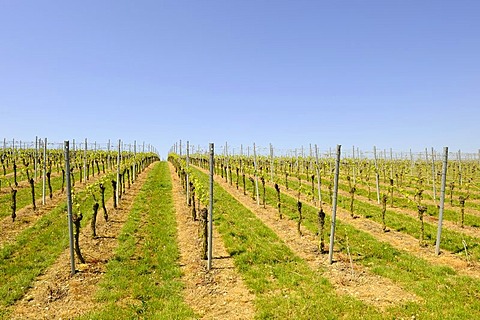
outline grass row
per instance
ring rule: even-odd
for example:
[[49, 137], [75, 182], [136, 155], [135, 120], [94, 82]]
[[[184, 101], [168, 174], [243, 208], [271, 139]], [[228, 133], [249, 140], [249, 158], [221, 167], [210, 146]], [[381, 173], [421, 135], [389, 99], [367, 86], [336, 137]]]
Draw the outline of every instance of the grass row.
[[[366, 191], [370, 187], [371, 191], [376, 192], [375, 172], [373, 169], [367, 182], [364, 173], [361, 178], [358, 174], [356, 180], [357, 184], [356, 187], [365, 189]], [[416, 187], [413, 187], [413, 181], [417, 177], [405, 176], [401, 184], [400, 189], [412, 199], [416, 191]], [[455, 180], [456, 184], [453, 193], [453, 205], [459, 207], [459, 203], [458, 200], [459, 196], [467, 197], [467, 191], [465, 190], [465, 186], [459, 186]], [[299, 175], [303, 181], [310, 181], [312, 174], [317, 174], [314, 172], [306, 173], [288, 172], [289, 179], [296, 180]], [[390, 187], [389, 178], [382, 175], [379, 180], [380, 189], [382, 193], [387, 193]], [[423, 186], [426, 192], [422, 193], [425, 200], [433, 201], [433, 196], [431, 186], [424, 183]], [[470, 199], [479, 199], [479, 188], [476, 184], [470, 183]], [[479, 210], [480, 210], [480, 205], [467, 200], [464, 207]], [[275, 174], [275, 180], [284, 183], [285, 179], [285, 173], [277, 171]], [[450, 189], [447, 182], [446, 193], [446, 202], [450, 202]], [[437, 178], [437, 202], [440, 194], [440, 178]], [[341, 175], [340, 179], [345, 185], [347, 184], [346, 175]], [[397, 178], [394, 179], [395, 187], [395, 192], [398, 196]], [[328, 180], [329, 176], [322, 175], [322, 180]], [[451, 176], [446, 181], [452, 181]], [[269, 176], [269, 174], [264, 175]]]
[[[480, 237], [473, 237], [454, 231], [448, 229], [444, 227], [442, 230], [441, 248], [455, 253], [464, 254], [464, 250], [463, 241], [466, 241], [469, 252], [474, 260], [480, 260]], [[405, 233], [418, 239], [420, 238], [420, 223], [419, 219], [398, 212], [393, 209], [387, 209], [386, 216], [386, 225], [390, 228]], [[382, 208], [374, 202], [370, 203], [356, 199], [354, 202], [354, 213], [363, 217], [371, 219], [382, 224], [381, 214]], [[424, 222], [424, 239], [426, 244], [434, 246], [436, 241], [437, 225]], [[339, 194], [337, 198], [340, 206], [349, 210], [350, 196], [344, 196]], [[328, 195], [328, 191], [324, 190], [322, 185], [322, 201], [331, 205], [331, 200]], [[465, 224], [469, 223], [476, 224], [476, 216], [465, 215]], [[299, 189], [298, 181], [289, 181], [289, 188], [295, 191]], [[453, 214], [451, 210], [445, 210], [445, 221], [446, 220], [452, 219]], [[368, 192], [361, 189], [357, 189], [356, 193], [366, 197]], [[429, 206], [428, 213], [437, 210]], [[304, 190], [310, 190], [310, 186], [305, 185]], [[315, 184], [315, 196], [318, 191]], [[272, 188], [271, 193], [276, 193]], [[343, 185], [339, 183], [339, 188]], [[342, 189], [346, 187], [344, 184]], [[396, 206], [399, 203], [395, 202]]]
[[[399, 207], [404, 208], [415, 211], [417, 210], [417, 203], [412, 201], [414, 196], [412, 196], [410, 201], [407, 199], [402, 197], [398, 197], [398, 192], [394, 190], [394, 205]], [[444, 208], [444, 219], [450, 221], [458, 223], [460, 222], [460, 208], [457, 210], [455, 210]], [[465, 213], [464, 218], [464, 226], [480, 227], [480, 216]], [[438, 216], [439, 210], [436, 205], [423, 203], [421, 204], [427, 207], [427, 213], [432, 216]], [[355, 194], [365, 197], [368, 197], [368, 190], [361, 188], [360, 189], [357, 185]], [[339, 184], [339, 189], [348, 192], [349, 190], [349, 186], [345, 184]], [[384, 194], [388, 195], [388, 205], [390, 206], [391, 201], [390, 197], [390, 193], [384, 190]], [[376, 199], [376, 190], [374, 196]]]
[[[392, 280], [404, 289], [415, 293], [423, 299], [425, 303], [410, 303], [405, 306], [395, 307], [388, 310], [389, 314], [385, 316], [395, 318], [416, 315], [420, 318], [439, 319], [453, 318], [458, 319], [468, 319], [480, 317], [480, 281], [469, 277], [459, 275], [449, 267], [433, 265], [406, 252], [396, 249], [388, 243], [379, 241], [369, 234], [358, 230], [346, 223], [337, 220], [336, 235], [336, 249], [347, 254], [347, 236], [349, 249], [356, 263], [360, 263], [374, 273]], [[318, 231], [317, 209], [307, 204], [303, 204], [303, 225], [313, 233]], [[298, 220], [297, 200], [282, 193], [282, 212], [291, 219]], [[266, 201], [269, 206], [276, 207], [277, 203], [276, 190], [267, 186]], [[253, 191], [251, 184], [247, 184], [249, 194]], [[399, 217], [397, 223], [403, 224], [403, 217]], [[326, 226], [331, 225], [327, 213]], [[442, 239], [447, 247], [453, 245]], [[372, 215], [365, 207], [365, 214]], [[328, 239], [328, 230], [325, 238]]]
[[[17, 203], [17, 211], [27, 206], [32, 204], [31, 188], [29, 184], [28, 186], [18, 189], [16, 197]], [[10, 193], [0, 196], [0, 219], [12, 214], [11, 213], [11, 208], [12, 202]], [[40, 179], [39, 181], [35, 182], [35, 201], [38, 208], [41, 205], [42, 199], [42, 183]], [[62, 174], [52, 177], [51, 180], [52, 192], [54, 193], [62, 188]], [[46, 186], [46, 197], [49, 197], [48, 183]], [[75, 184], [79, 183], [79, 178], [75, 177]], [[97, 174], [93, 177], [90, 173], [90, 179], [96, 178]], [[101, 173], [101, 177], [106, 174]]]
[[[41, 217], [33, 226], [22, 231], [17, 237], [15, 242], [4, 246], [0, 250], [0, 310], [12, 304], [17, 300], [21, 298], [30, 287], [35, 278], [48, 268], [68, 246], [68, 227], [66, 211], [66, 203], [63, 202], [49, 212]], [[87, 225], [92, 215], [93, 198], [83, 191], [77, 193], [78, 198], [83, 199], [80, 203], [79, 209], [83, 214], [82, 226]], [[113, 195], [113, 189], [107, 187], [105, 193], [106, 200]], [[4, 315], [0, 311], [0, 317]]]
[[97, 300], [101, 303], [102, 307], [83, 316], [79, 319], [176, 319], [192, 318], [195, 316], [192, 310], [183, 302], [182, 295], [183, 284], [180, 280], [181, 271], [177, 263], [179, 252], [176, 241], [172, 241], [176, 235], [176, 225], [172, 194], [172, 184], [167, 163], [161, 161], [150, 173], [148, 179], [135, 199], [132, 209], [119, 237], [119, 244], [114, 257], [107, 265], [107, 271], [97, 294]]
[[[17, 189], [16, 201], [17, 211], [29, 205], [32, 205], [32, 200], [30, 184], [26, 187]], [[10, 193], [0, 196], [0, 219], [5, 217], [11, 214], [11, 208], [12, 202]], [[42, 185], [41, 181], [35, 183], [35, 201], [38, 208], [42, 202]], [[51, 179], [51, 184], [53, 192], [60, 190], [62, 185], [62, 176], [58, 176]], [[48, 185], [46, 187], [46, 199], [49, 195]]]
[[[360, 318], [379, 319], [384, 317], [380, 311], [352, 297], [338, 296], [331, 285], [322, 275], [322, 270], [312, 270], [307, 263], [294, 254], [276, 234], [262, 223], [257, 217], [217, 184], [215, 184], [214, 199], [214, 224], [221, 235], [228, 253], [233, 257], [235, 265], [241, 274], [247, 286], [255, 295], [256, 319], [311, 319]], [[195, 174], [201, 180], [203, 184], [207, 186], [207, 176], [195, 170]]]
[[[395, 187], [394, 194], [394, 206], [414, 211], [417, 211], [417, 203], [413, 201], [413, 195], [411, 195], [410, 200], [398, 196], [398, 191]], [[372, 201], [376, 201], [376, 191], [375, 186], [371, 188], [369, 194], [368, 187], [358, 184], [356, 186], [355, 195], [359, 195], [372, 200]], [[444, 208], [444, 220], [455, 222], [460, 224], [460, 208], [456, 210]], [[464, 213], [464, 226], [480, 227], [480, 216]], [[436, 205], [423, 203], [427, 208], [427, 213], [431, 216], [438, 216], [438, 209]], [[349, 193], [350, 187], [346, 181], [339, 180], [339, 190]], [[297, 190], [299, 189], [299, 184], [297, 179], [291, 179], [288, 183], [290, 189]], [[305, 180], [301, 180], [303, 188], [311, 193], [311, 183]], [[388, 207], [391, 203], [391, 201], [389, 189], [382, 190], [382, 194], [386, 194], [388, 198]], [[328, 187], [323, 184], [322, 187], [322, 195], [328, 195]], [[316, 197], [318, 191], [317, 184], [315, 181], [314, 189]], [[278, 183], [284, 185], [284, 180], [277, 180]], [[470, 205], [473, 209], [474, 204]]]

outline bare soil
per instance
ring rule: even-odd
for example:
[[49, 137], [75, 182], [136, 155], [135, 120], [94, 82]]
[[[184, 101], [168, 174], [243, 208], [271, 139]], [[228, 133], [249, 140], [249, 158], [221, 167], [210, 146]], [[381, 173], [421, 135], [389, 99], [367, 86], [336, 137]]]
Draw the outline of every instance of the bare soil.
[[318, 253], [319, 241], [318, 237], [305, 228], [301, 227], [302, 237], [297, 233], [297, 222], [286, 218], [279, 219], [278, 209], [270, 207], [257, 206], [256, 202], [252, 200], [251, 195], [243, 195], [243, 190], [237, 189], [221, 179], [215, 180], [228, 192], [236, 199], [255, 214], [261, 221], [271, 229], [300, 257], [306, 261], [313, 270], [320, 270], [324, 276], [330, 280], [336, 291], [340, 294], [353, 296], [369, 304], [382, 309], [395, 305], [402, 304], [409, 302], [421, 302], [422, 299], [411, 293], [406, 291], [388, 279], [372, 274], [367, 270], [354, 262], [350, 263], [349, 257], [339, 252], [335, 252], [335, 260], [333, 264], [328, 264], [328, 255]]
[[52, 210], [63, 201], [65, 201], [65, 197], [61, 197], [64, 193], [57, 191], [51, 199], [47, 197], [45, 205], [37, 204], [37, 209], [33, 211], [33, 207], [31, 204], [21, 209], [16, 211], [16, 218], [14, 223], [10, 215], [9, 215], [0, 220], [0, 229], [2, 236], [0, 239], [0, 247], [12, 242], [14, 242], [19, 233], [35, 224], [35, 222], [45, 214]]
[[[37, 209], [33, 211], [33, 205], [30, 204], [16, 211], [16, 218], [13, 223], [10, 215], [0, 220], [0, 233], [2, 236], [0, 239], [0, 247], [12, 242], [14, 242], [19, 233], [35, 224], [42, 216], [52, 210], [63, 201], [66, 201], [65, 195], [65, 191], [58, 190], [52, 194], [52, 199], [48, 196], [46, 196], [45, 205], [41, 205], [41, 199], [37, 200], [36, 202]], [[76, 192], [83, 190], [85, 186], [85, 181], [75, 183]], [[90, 185], [103, 176], [96, 175], [95, 177], [90, 177], [90, 180], [86, 180]]]
[[[17, 178], [17, 183], [19, 185], [14, 187], [19, 191], [22, 189], [30, 188], [30, 184], [28, 180], [27, 181], [27, 177], [22, 174], [22, 180], [18, 179]], [[4, 185], [3, 184], [1, 189], [0, 187], [0, 196], [3, 196], [10, 193], [10, 187]], [[42, 180], [42, 172], [41, 172], [37, 175], [37, 179], [35, 181], [35, 188], [37, 188], [41, 186]], [[52, 171], [51, 174], [51, 179], [53, 179], [57, 177], [62, 175], [62, 173], [60, 172]], [[13, 172], [5, 176], [3, 176], [4, 179], [8, 179], [11, 178], [12, 180], [12, 186], [14, 186], [13, 179]], [[31, 176], [31, 178], [35, 178], [33, 172], [30, 172]], [[48, 183], [46, 186], [47, 198], [48, 196]], [[90, 180], [92, 178], [91, 174], [90, 176]], [[47, 179], [46, 182], [47, 184]]]
[[[467, 226], [461, 227], [460, 222], [460, 206], [458, 205], [458, 198], [454, 198], [453, 207], [450, 203], [449, 198], [446, 194], [444, 209], [452, 210], [458, 212], [458, 221], [443, 220], [443, 227], [474, 237], [478, 237], [480, 233], [480, 227]], [[414, 210], [403, 208], [397, 206], [391, 207], [389, 200], [387, 210], [391, 210], [410, 215], [413, 217], [417, 217], [418, 213]], [[355, 194], [355, 199], [360, 201], [369, 203], [380, 207], [381, 205], [365, 196]], [[424, 215], [424, 221], [433, 224], [438, 224], [438, 210], [434, 216]], [[467, 206], [465, 209], [465, 214], [476, 216], [480, 216], [480, 211]], [[421, 204], [439, 206], [439, 192], [438, 190], [437, 201], [435, 202], [429, 199], [423, 199]], [[338, 193], [346, 197], [350, 197], [350, 194], [346, 191], [338, 189]], [[470, 198], [466, 202], [467, 204], [480, 202], [480, 200]], [[388, 190], [389, 185], [381, 183], [380, 186], [381, 190]], [[298, 183], [298, 179], [294, 177], [289, 176], [288, 181]], [[368, 190], [368, 186], [361, 184], [356, 187], [364, 190]], [[372, 195], [374, 195], [376, 200], [376, 190], [374, 186], [371, 186]], [[395, 198], [399, 196], [398, 191], [394, 191]], [[306, 181], [302, 179], [302, 185], [307, 186]], [[414, 188], [404, 187], [403, 188], [412, 190]], [[325, 189], [321, 191], [325, 194]], [[428, 194], [428, 190], [423, 193]]]
[[[388, 232], [383, 232], [382, 225], [371, 220], [362, 217], [358, 218], [352, 218], [349, 212], [337, 206], [337, 219], [349, 224], [360, 230], [373, 236], [377, 239], [388, 243], [397, 249], [405, 251], [436, 265], [442, 265], [450, 267], [460, 274], [476, 278], [480, 278], [480, 266], [477, 262], [469, 261], [465, 258], [448, 251], [442, 249], [440, 255], [435, 255], [433, 247], [424, 247], [419, 245], [419, 240], [411, 236], [398, 231], [392, 230]], [[355, 195], [355, 201], [371, 202], [368, 198]], [[293, 197], [298, 196], [296, 192], [291, 190], [289, 191], [283, 190]], [[331, 211], [331, 207], [323, 203], [325, 212]], [[306, 203], [312, 204], [311, 201], [302, 195], [302, 200]], [[393, 208], [396, 210], [403, 212], [400, 208]], [[391, 207], [386, 210], [392, 210]], [[387, 212], [387, 220], [388, 218], [388, 211]]]
[[[461, 227], [459, 223], [443, 219], [443, 228], [449, 229], [453, 231], [474, 237], [478, 237], [480, 234], [480, 228], [468, 226]], [[410, 209], [403, 208], [387, 205], [387, 216], [388, 214], [388, 210], [394, 211], [398, 213], [404, 214], [416, 218], [418, 217], [418, 212]], [[359, 195], [355, 194], [355, 200], [368, 203], [380, 207], [382, 206], [364, 196]], [[438, 218], [434, 216], [431, 216], [425, 213], [424, 217], [424, 221], [433, 225], [438, 225]], [[346, 197], [350, 197], [350, 194], [348, 192], [339, 190], [338, 193]]]
[[83, 224], [80, 237], [80, 245], [86, 264], [75, 263], [77, 271], [74, 276], [70, 276], [70, 260], [69, 249], [65, 250], [59, 257], [53, 265], [37, 278], [23, 298], [15, 303], [11, 308], [12, 319], [70, 319], [94, 309], [98, 305], [94, 298], [98, 285], [106, 270], [106, 265], [113, 256], [118, 243], [117, 238], [130, 211], [135, 197], [143, 185], [149, 172], [154, 165], [154, 163], [137, 176], [135, 183], [122, 195], [119, 206], [114, 210], [112, 198], [106, 203], [109, 220], [105, 222], [101, 208], [98, 215], [96, 228], [98, 237], [92, 238], [90, 225]]
[[202, 319], [253, 319], [255, 312], [253, 303], [255, 296], [247, 289], [240, 275], [236, 272], [233, 261], [225, 249], [221, 237], [215, 229], [213, 229], [213, 252], [212, 269], [207, 272], [206, 261], [201, 258], [201, 246], [200, 221], [193, 221], [190, 207], [186, 203], [186, 196], [182, 189], [180, 181], [173, 166], [169, 163], [173, 184], [173, 194], [175, 205], [178, 232], [177, 239], [180, 250], [180, 262], [183, 273], [183, 280], [185, 284], [184, 296], [186, 301]]

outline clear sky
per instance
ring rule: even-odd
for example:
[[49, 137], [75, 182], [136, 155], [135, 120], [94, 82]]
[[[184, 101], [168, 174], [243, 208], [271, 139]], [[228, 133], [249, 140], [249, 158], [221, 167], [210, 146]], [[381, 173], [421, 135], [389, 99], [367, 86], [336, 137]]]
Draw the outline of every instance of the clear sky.
[[449, 148], [466, 152], [477, 152], [479, 145], [480, 93], [480, 1], [365, 0], [361, 1], [238, 0], [74, 1], [0, 0], [0, 138], [33, 141], [37, 135], [58, 142], [70, 139], [104, 142], [121, 139], [128, 143], [144, 141], [155, 146], [163, 157], [179, 139], [206, 147], [210, 141], [222, 146], [227, 142], [238, 150], [240, 144], [266, 146], [270, 143], [283, 150], [316, 144], [325, 151], [339, 143], [349, 151], [354, 146], [370, 151], [373, 146], [400, 151]]

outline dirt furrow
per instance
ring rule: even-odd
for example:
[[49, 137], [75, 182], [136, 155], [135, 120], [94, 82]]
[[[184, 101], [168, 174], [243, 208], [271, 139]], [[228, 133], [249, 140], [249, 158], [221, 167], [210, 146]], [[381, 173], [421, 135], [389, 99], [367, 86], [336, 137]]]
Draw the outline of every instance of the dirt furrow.
[[[15, 188], [18, 192], [22, 189], [30, 188], [30, 184], [26, 177], [22, 177], [22, 180], [17, 180], [18, 186], [14, 186], [13, 180], [13, 172], [11, 178], [10, 176], [11, 181], [10, 182]], [[40, 173], [34, 181], [36, 188], [41, 187], [42, 187], [42, 181], [43, 177], [42, 176], [43, 172], [40, 172]], [[0, 196], [2, 196], [6, 195], [10, 193], [10, 188], [8, 187], [6, 182], [2, 182], [5, 184], [0, 191]], [[51, 178], [52, 180], [57, 177], [61, 177], [63, 173], [59, 172], [51, 172]], [[46, 191], [48, 194], [48, 183], [46, 179]], [[8, 182], [9, 177], [2, 176], [6, 180], [3, 180]], [[33, 171], [31, 174], [31, 178], [33, 178]]]
[[211, 271], [207, 271], [205, 260], [201, 259], [201, 237], [199, 231], [199, 221], [193, 221], [191, 210], [186, 204], [186, 198], [172, 164], [168, 163], [173, 183], [173, 194], [176, 214], [178, 234], [177, 238], [180, 250], [180, 263], [183, 274], [182, 278], [185, 284], [184, 296], [186, 301], [202, 319], [253, 319], [255, 314], [253, 302], [255, 297], [244, 284], [242, 279], [235, 269], [233, 261], [227, 252], [219, 233], [213, 228], [213, 250], [214, 254]]
[[[476, 216], [480, 216], [480, 210], [476, 209], [472, 207], [469, 207], [468, 203], [478, 204], [480, 203], [480, 199], [475, 199], [478, 195], [472, 192], [470, 198], [466, 202], [465, 213], [469, 215]], [[426, 190], [423, 192], [424, 198], [422, 201], [423, 204], [428, 205], [438, 206], [440, 194], [440, 188], [437, 189], [436, 201], [433, 201], [433, 192]], [[456, 210], [460, 216], [460, 208], [458, 204], [458, 197], [454, 197], [453, 205], [450, 204], [450, 200], [449, 194], [447, 195], [448, 189], [445, 195], [445, 202], [444, 206], [446, 210]], [[380, 188], [381, 192], [385, 193], [390, 187], [390, 185], [381, 183]], [[361, 184], [357, 184], [357, 189], [360, 188], [367, 192], [369, 186], [364, 183], [359, 183]], [[373, 197], [376, 199], [376, 189], [375, 185], [371, 185], [370, 188]], [[298, 184], [298, 178], [289, 176], [287, 180]], [[302, 185], [309, 188], [312, 186], [309, 184], [305, 184], [306, 180], [302, 179]], [[340, 180], [339, 183], [346, 185], [349, 183], [345, 180]], [[395, 197], [398, 197], [399, 191], [397, 190], [397, 186], [395, 186]], [[349, 197], [348, 191], [338, 190], [342, 193]], [[414, 188], [402, 186], [402, 188], [405, 188], [411, 191], [415, 189]], [[323, 185], [322, 188], [322, 192], [324, 193], [328, 192]], [[365, 199], [370, 200], [365, 196], [361, 196]], [[317, 187], [317, 183], [315, 181], [315, 188]], [[406, 197], [401, 196], [402, 200]], [[413, 194], [411, 194], [411, 198], [413, 198]], [[357, 197], [358, 193], [354, 196]], [[425, 197], [427, 194], [428, 198]]]
[[[377, 239], [388, 243], [397, 249], [406, 251], [433, 264], [449, 266], [459, 273], [465, 275], [476, 278], [480, 278], [480, 265], [471, 261], [469, 262], [459, 256], [442, 249], [440, 256], [435, 256], [433, 247], [423, 247], [419, 246], [419, 240], [413, 237], [394, 230], [387, 232], [383, 232], [382, 225], [371, 220], [362, 217], [358, 218], [352, 218], [349, 212], [337, 206], [337, 219], [349, 224], [362, 231], [370, 234]], [[297, 197], [297, 192], [290, 190], [289, 191], [282, 191], [292, 197]], [[313, 205], [306, 197], [302, 195], [301, 199], [306, 203]], [[324, 210], [331, 212], [331, 207], [323, 203]]]
[[[457, 211], [460, 216], [460, 208], [458, 204], [458, 197], [454, 198], [453, 205], [450, 204], [450, 200], [449, 196], [445, 193], [445, 200], [444, 207], [445, 209]], [[468, 206], [468, 203], [475, 203], [477, 200], [470, 198], [466, 202], [465, 213], [474, 216], [480, 216], [480, 211], [474, 208]], [[437, 191], [436, 202], [431, 199], [425, 199], [425, 195], [423, 201], [422, 199], [422, 204], [436, 206], [439, 204], [440, 190]], [[376, 200], [376, 190], [374, 186], [370, 189], [374, 192], [371, 193], [373, 194]], [[367, 190], [367, 186], [363, 185], [357, 186], [357, 188], [362, 188], [363, 190]], [[385, 186], [385, 188], [381, 189], [386, 194], [390, 186]], [[394, 193], [396, 198], [398, 197], [399, 191], [395, 188]], [[402, 199], [406, 199], [402, 194], [401, 197]], [[423, 194], [427, 194], [429, 193], [424, 191]], [[368, 199], [368, 197], [362, 196], [363, 198]], [[347, 184], [344, 180], [342, 183]], [[412, 194], [409, 198], [413, 198]]]
[[[307, 262], [313, 270], [322, 269], [323, 275], [329, 279], [338, 293], [353, 296], [367, 303], [382, 309], [395, 305], [402, 304], [413, 301], [418, 302], [422, 299], [411, 293], [406, 291], [388, 279], [372, 274], [360, 265], [354, 263], [350, 263], [348, 256], [339, 252], [335, 252], [335, 262], [331, 266], [328, 262], [328, 255], [324, 254], [320, 254], [318, 249], [319, 243], [318, 237], [305, 228], [301, 228], [302, 236], [297, 233], [297, 222], [286, 218], [279, 219], [277, 210], [268, 206], [264, 208], [255, 204], [250, 195], [244, 195], [243, 190], [237, 189], [226, 182], [222, 179], [215, 180], [239, 202], [253, 212], [260, 220], [277, 234], [296, 254]], [[383, 290], [378, 290], [379, 286]]]
[[[44, 214], [50, 211], [63, 201], [66, 201], [65, 195], [65, 191], [57, 190], [59, 191], [55, 191], [51, 200], [47, 195], [45, 205], [37, 204], [37, 209], [33, 211], [33, 205], [28, 205], [21, 209], [16, 211], [17, 216], [15, 222], [12, 222], [11, 216], [7, 216], [0, 220], [0, 233], [2, 236], [0, 239], [0, 248], [6, 244], [13, 242], [19, 233], [35, 224]], [[82, 191], [85, 187], [85, 181], [75, 183], [75, 188], [77, 192]], [[90, 184], [93, 184], [106, 175], [101, 175], [86, 181]]]
[[[458, 224], [452, 221], [447, 220], [443, 218], [443, 228], [444, 228], [473, 237], [480, 237], [480, 229], [475, 227], [467, 226], [462, 227]], [[387, 211], [393, 211], [397, 213], [404, 214], [410, 216], [414, 218], [418, 218], [418, 212], [408, 209], [396, 207], [391, 207], [387, 207]], [[370, 200], [366, 197], [355, 194], [355, 200], [371, 204], [380, 208], [381, 206], [375, 202]], [[428, 215], [424, 215], [424, 221], [433, 225], [437, 225], [439, 220], [435, 216], [431, 216], [427, 214]], [[345, 197], [350, 197], [349, 193], [343, 190], [339, 190], [339, 194]]]
[[85, 313], [96, 308], [95, 294], [98, 284], [106, 270], [106, 265], [113, 256], [118, 243], [117, 238], [127, 218], [136, 195], [140, 190], [146, 180], [148, 173], [156, 163], [153, 163], [137, 176], [135, 183], [122, 195], [120, 203], [117, 209], [113, 209], [113, 198], [106, 203], [109, 219], [107, 223], [104, 219], [100, 209], [96, 227], [98, 237], [93, 238], [89, 224], [83, 223], [80, 238], [80, 247], [86, 262], [85, 264], [76, 264], [77, 273], [71, 278], [70, 274], [70, 262], [69, 249], [65, 250], [58, 258], [55, 263], [40, 276], [36, 280], [25, 296], [10, 308], [13, 319], [70, 319]]

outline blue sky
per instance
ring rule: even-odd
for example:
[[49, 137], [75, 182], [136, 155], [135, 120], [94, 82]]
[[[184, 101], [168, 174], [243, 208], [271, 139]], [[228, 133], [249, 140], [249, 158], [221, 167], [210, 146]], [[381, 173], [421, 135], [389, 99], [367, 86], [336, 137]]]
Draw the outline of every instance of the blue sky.
[[480, 104], [480, 1], [297, 1], [222, 1], [40, 1], [0, 0], [0, 138], [33, 141], [37, 135], [58, 142], [71, 139], [105, 142], [109, 139], [151, 143], [163, 157], [175, 141], [181, 140], [205, 147], [210, 141], [222, 146], [226, 141], [238, 150], [240, 144], [267, 146], [271, 143], [280, 151], [316, 144], [324, 151], [340, 143], [348, 151], [354, 146], [370, 151], [374, 145], [381, 149], [422, 151], [426, 147], [441, 151], [443, 146], [466, 152], [478, 152]]

